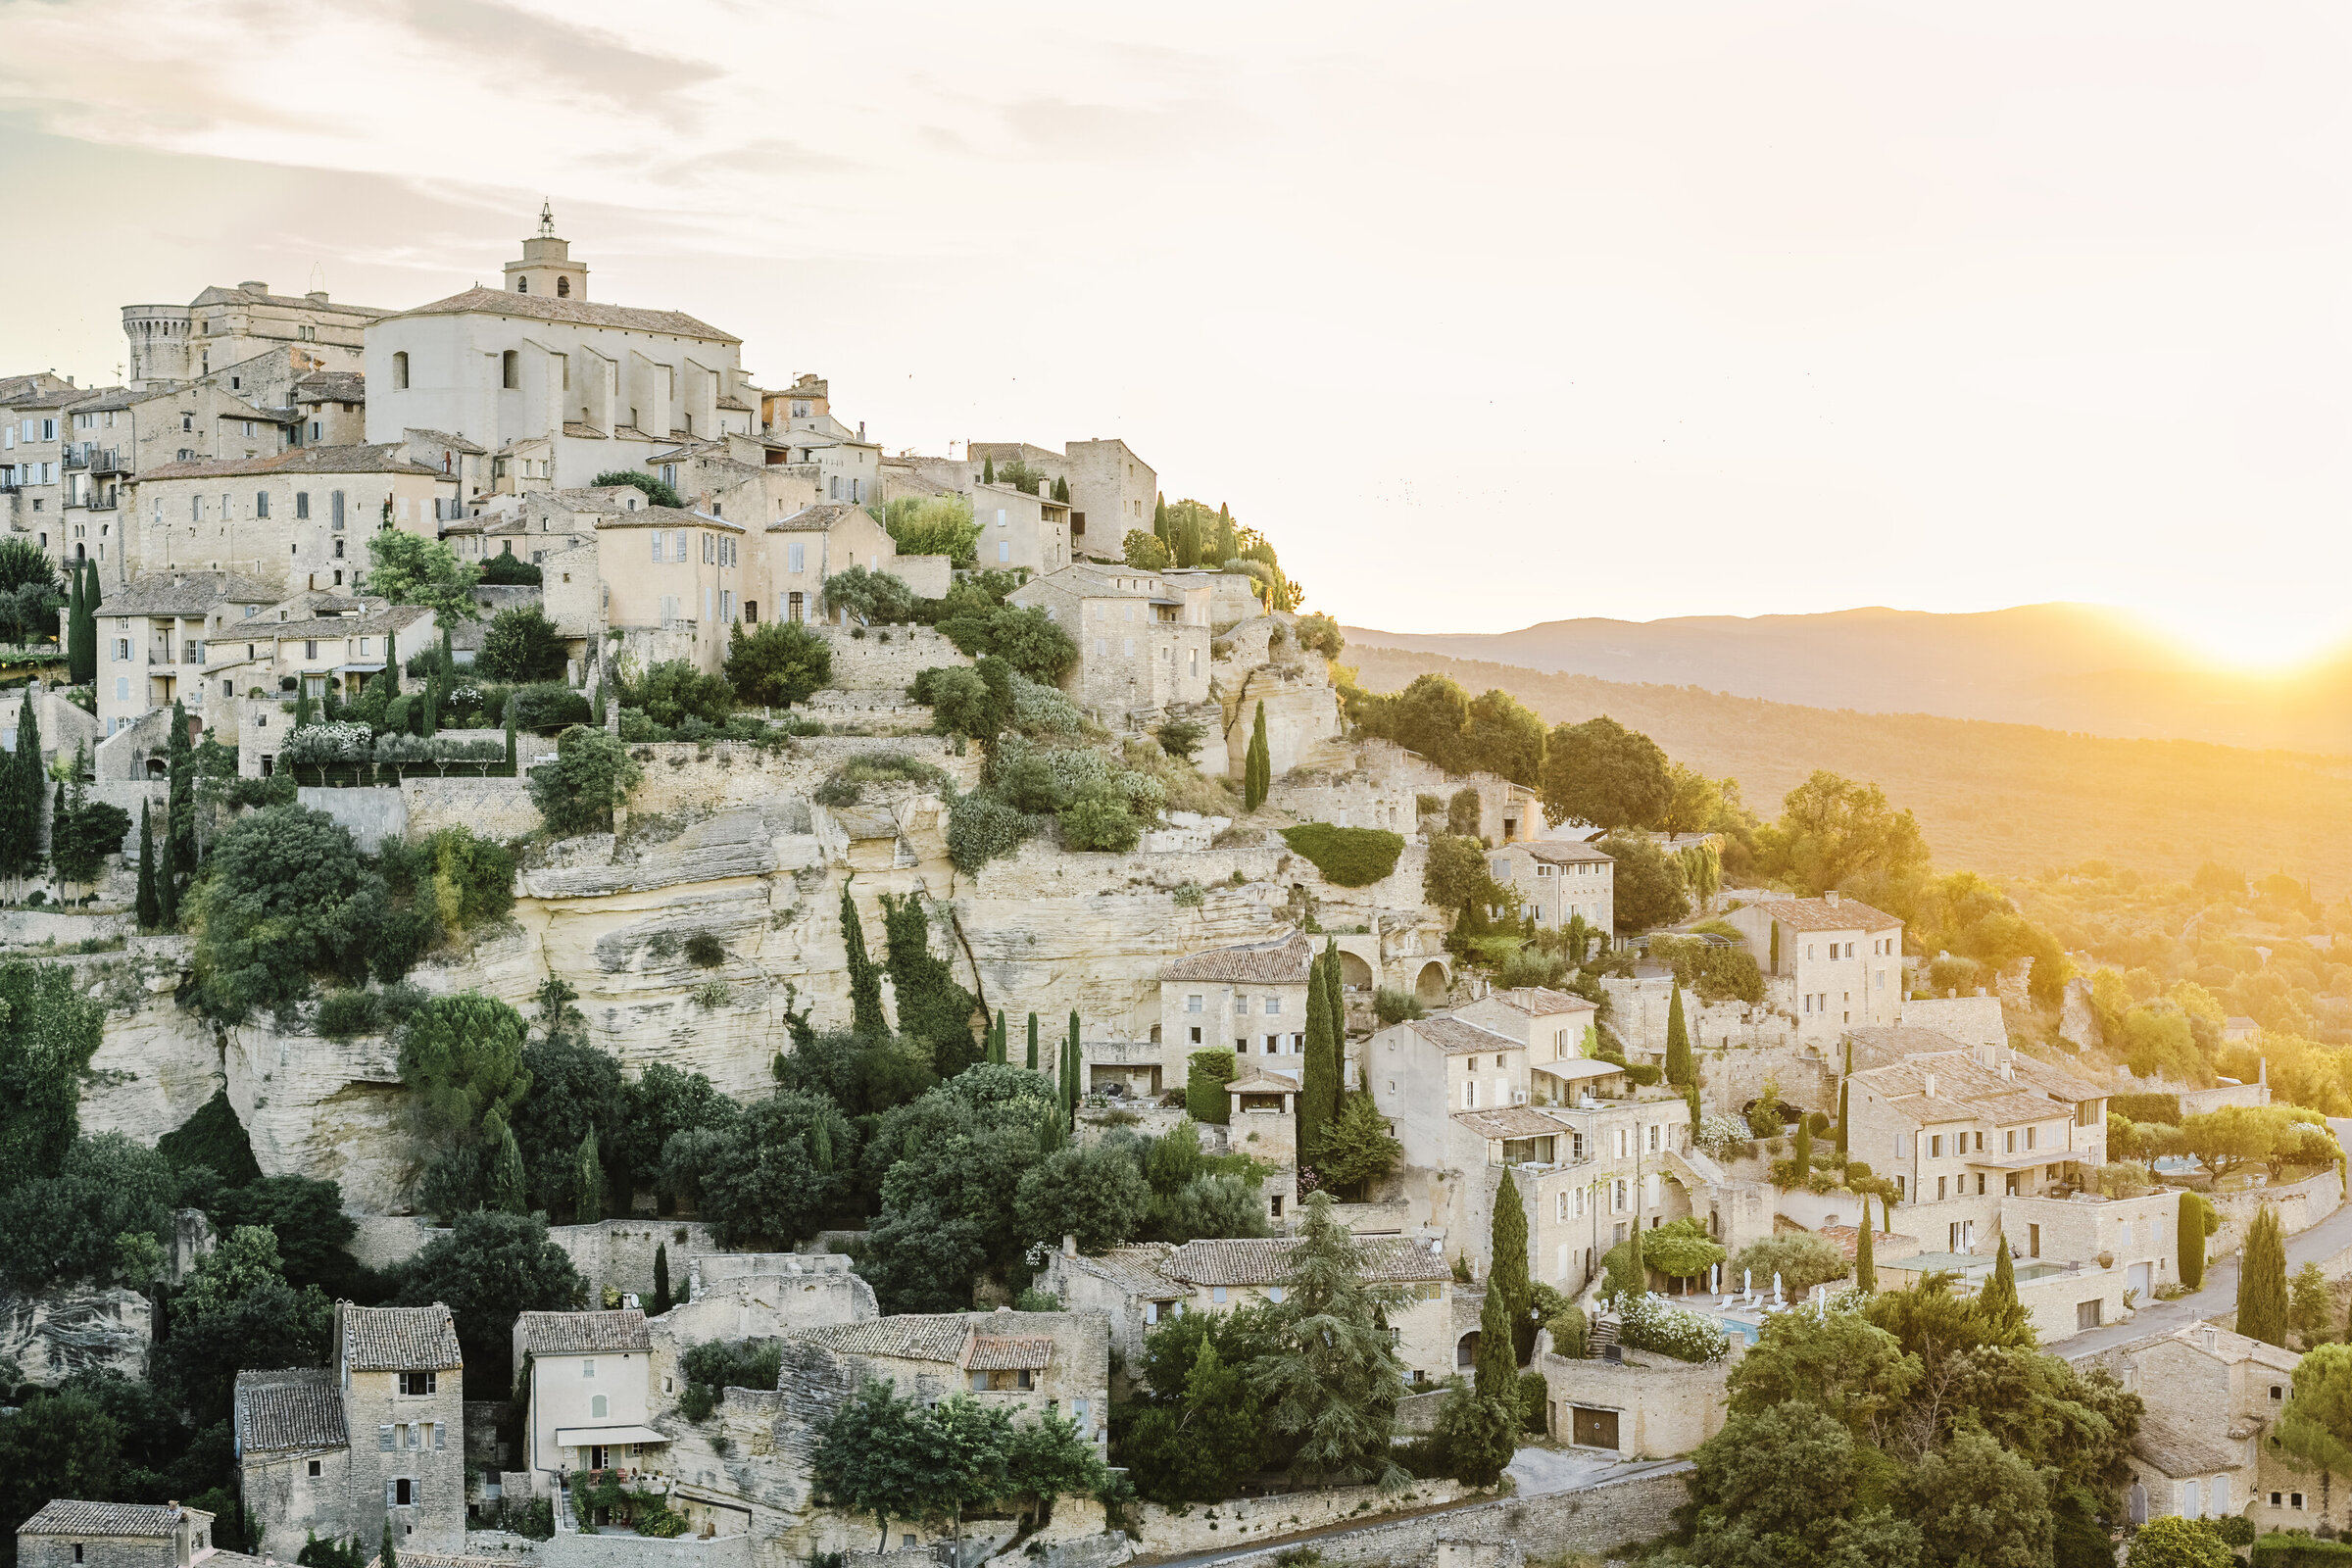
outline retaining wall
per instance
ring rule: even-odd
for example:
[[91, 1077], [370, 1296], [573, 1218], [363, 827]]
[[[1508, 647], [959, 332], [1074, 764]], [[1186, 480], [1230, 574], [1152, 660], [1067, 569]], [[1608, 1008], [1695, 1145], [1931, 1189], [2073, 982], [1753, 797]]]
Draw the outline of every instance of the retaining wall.
[[532, 802], [527, 777], [498, 778], [437, 778], [413, 776], [402, 780], [399, 792], [407, 812], [406, 830], [412, 837], [421, 838], [449, 826], [466, 826], [478, 836], [504, 840], [522, 837], [539, 829], [541, 817]]
[[693, 1221], [670, 1219], [612, 1219], [586, 1225], [550, 1226], [548, 1239], [564, 1250], [595, 1292], [608, 1287], [646, 1298], [649, 1306], [654, 1288], [654, 1262], [657, 1249], [666, 1245], [670, 1286], [675, 1293], [687, 1278], [690, 1255], [719, 1250], [707, 1227]]
[[1376, 1487], [1350, 1487], [1236, 1498], [1173, 1510], [1150, 1503], [1139, 1504], [1132, 1513], [1139, 1551], [1154, 1556], [1242, 1547], [1251, 1543], [1358, 1522], [1367, 1516], [1445, 1505], [1463, 1495], [1463, 1488], [1448, 1480], [1415, 1480], [1402, 1494], [1385, 1497]]
[[334, 788], [306, 786], [297, 788], [297, 802], [304, 808], [322, 812], [350, 831], [363, 854], [375, 854], [386, 839], [404, 838], [409, 824], [405, 790], [393, 788]]
[[951, 640], [931, 627], [907, 625], [850, 628], [826, 625], [817, 628], [833, 650], [832, 673], [827, 687], [851, 691], [904, 690], [923, 668], [947, 665], [972, 665], [976, 661], [958, 652]]

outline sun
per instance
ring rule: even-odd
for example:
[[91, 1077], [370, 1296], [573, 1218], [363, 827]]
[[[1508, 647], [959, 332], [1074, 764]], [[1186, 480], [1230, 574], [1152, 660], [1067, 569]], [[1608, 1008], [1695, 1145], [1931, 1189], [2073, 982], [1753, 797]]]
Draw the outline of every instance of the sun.
[[2239, 606], [2211, 605], [2190, 615], [2167, 614], [2157, 617], [2162, 629], [2181, 648], [2217, 670], [2249, 675], [2291, 676], [2352, 640], [2342, 621], [2322, 614], [2295, 614], [2280, 607], [2250, 604]]

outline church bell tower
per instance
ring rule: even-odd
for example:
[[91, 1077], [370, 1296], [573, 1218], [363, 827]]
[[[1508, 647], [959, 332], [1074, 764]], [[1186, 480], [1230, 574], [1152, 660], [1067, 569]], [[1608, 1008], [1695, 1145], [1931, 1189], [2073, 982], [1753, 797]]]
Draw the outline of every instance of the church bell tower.
[[523, 241], [523, 258], [505, 264], [508, 292], [585, 300], [587, 268], [568, 259], [568, 241], [555, 236], [551, 203], [544, 203], [537, 233]]

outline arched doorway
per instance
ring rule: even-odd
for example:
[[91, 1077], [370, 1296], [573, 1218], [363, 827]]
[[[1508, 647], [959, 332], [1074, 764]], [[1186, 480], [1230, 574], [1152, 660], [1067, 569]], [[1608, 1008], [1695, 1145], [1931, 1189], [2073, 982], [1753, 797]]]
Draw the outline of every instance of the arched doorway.
[[1369, 964], [1355, 954], [1343, 950], [1340, 954], [1343, 986], [1348, 988], [1366, 989], [1372, 987], [1374, 980], [1373, 972]]
[[1440, 960], [1432, 959], [1424, 964], [1416, 978], [1414, 988], [1416, 999], [1425, 1005], [1436, 1005], [1444, 1003], [1448, 987], [1448, 978], [1445, 965]]
[[1455, 1359], [1457, 1370], [1466, 1371], [1474, 1370], [1481, 1334], [1479, 1330], [1473, 1329], [1462, 1336], [1457, 1343]]

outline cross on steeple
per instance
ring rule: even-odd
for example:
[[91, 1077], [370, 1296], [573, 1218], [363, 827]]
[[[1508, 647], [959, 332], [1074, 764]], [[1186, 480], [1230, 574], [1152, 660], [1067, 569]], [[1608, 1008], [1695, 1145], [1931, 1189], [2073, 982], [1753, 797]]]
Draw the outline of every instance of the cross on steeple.
[[546, 237], [553, 237], [555, 233], [552, 215], [552, 200], [543, 201], [543, 209], [540, 216], [539, 234]]

